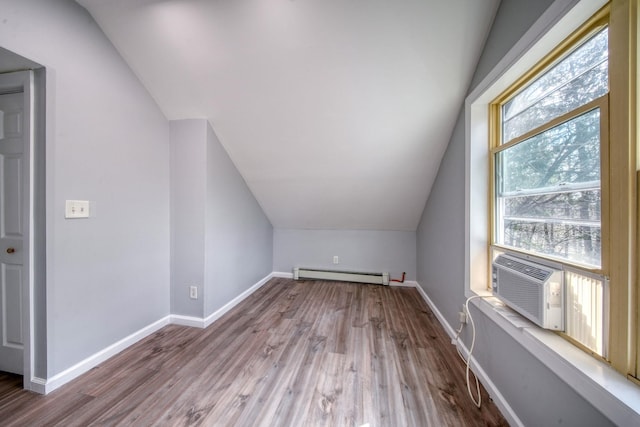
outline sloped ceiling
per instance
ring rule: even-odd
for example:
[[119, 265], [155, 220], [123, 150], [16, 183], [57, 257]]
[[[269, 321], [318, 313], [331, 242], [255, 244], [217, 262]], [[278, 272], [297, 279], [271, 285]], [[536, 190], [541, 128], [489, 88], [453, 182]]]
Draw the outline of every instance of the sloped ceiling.
[[416, 230], [420, 217], [498, 5], [497, 0], [78, 0], [92, 15], [158, 103], [168, 119], [207, 118], [275, 228]]

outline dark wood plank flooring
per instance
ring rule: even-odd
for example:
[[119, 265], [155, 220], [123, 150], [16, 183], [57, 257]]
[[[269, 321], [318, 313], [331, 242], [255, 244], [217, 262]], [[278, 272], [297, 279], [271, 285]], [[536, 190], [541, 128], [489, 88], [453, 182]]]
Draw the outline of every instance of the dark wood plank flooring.
[[21, 377], [0, 373], [0, 424], [15, 426], [157, 425], [248, 426], [502, 426], [508, 425], [483, 389], [483, 408], [477, 409], [469, 399], [464, 381], [464, 367], [448, 337], [415, 289], [334, 282], [273, 279], [207, 329], [201, 329], [170, 325], [143, 340], [77, 379], [45, 397], [21, 390]]

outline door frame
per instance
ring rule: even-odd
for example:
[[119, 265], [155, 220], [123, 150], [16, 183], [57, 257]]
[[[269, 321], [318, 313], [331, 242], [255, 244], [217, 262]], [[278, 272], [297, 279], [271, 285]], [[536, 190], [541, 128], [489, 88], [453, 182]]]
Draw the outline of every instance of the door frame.
[[42, 386], [35, 377], [34, 326], [34, 278], [35, 274], [34, 263], [34, 227], [35, 219], [33, 207], [34, 203], [34, 176], [35, 164], [34, 160], [35, 146], [35, 116], [34, 112], [35, 104], [35, 83], [33, 71], [28, 70], [2, 74], [2, 81], [0, 81], [0, 94], [23, 92], [24, 109], [23, 126], [25, 143], [23, 176], [22, 177], [24, 193], [22, 219], [25, 226], [23, 249], [23, 278], [22, 311], [24, 353], [23, 358], [23, 385], [25, 389], [41, 392]]

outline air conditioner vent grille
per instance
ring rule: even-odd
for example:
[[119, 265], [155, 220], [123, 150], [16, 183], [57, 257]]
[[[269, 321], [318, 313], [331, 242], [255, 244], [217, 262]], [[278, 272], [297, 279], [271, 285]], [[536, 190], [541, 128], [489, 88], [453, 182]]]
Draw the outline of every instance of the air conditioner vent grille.
[[498, 256], [494, 262], [498, 265], [505, 267], [518, 272], [527, 276], [543, 282], [547, 280], [551, 276], [552, 272], [548, 269], [538, 268], [522, 262], [517, 261], [512, 258], [508, 258], [503, 256]]
[[538, 323], [542, 323], [543, 317], [542, 294], [543, 290], [541, 286], [530, 280], [524, 278], [508, 270], [499, 270], [498, 274], [500, 283], [509, 283], [509, 286], [502, 286], [500, 290], [500, 296], [516, 306], [522, 311], [529, 315], [528, 317]]

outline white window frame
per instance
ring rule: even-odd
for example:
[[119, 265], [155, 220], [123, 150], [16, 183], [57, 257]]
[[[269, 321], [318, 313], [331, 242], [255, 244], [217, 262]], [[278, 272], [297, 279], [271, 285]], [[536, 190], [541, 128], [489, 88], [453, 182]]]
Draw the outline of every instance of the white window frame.
[[[477, 295], [489, 296], [488, 284], [489, 208], [490, 199], [489, 166], [489, 104], [606, 4], [607, 0], [556, 0], [513, 47], [466, 99], [465, 106], [465, 163], [465, 295], [469, 297]], [[640, 422], [640, 388], [604, 362], [592, 357], [556, 334], [534, 326], [528, 327], [514, 321], [512, 316], [505, 316], [497, 303], [491, 299], [475, 298], [472, 303], [533, 355], [595, 407], [616, 424], [623, 425]]]

